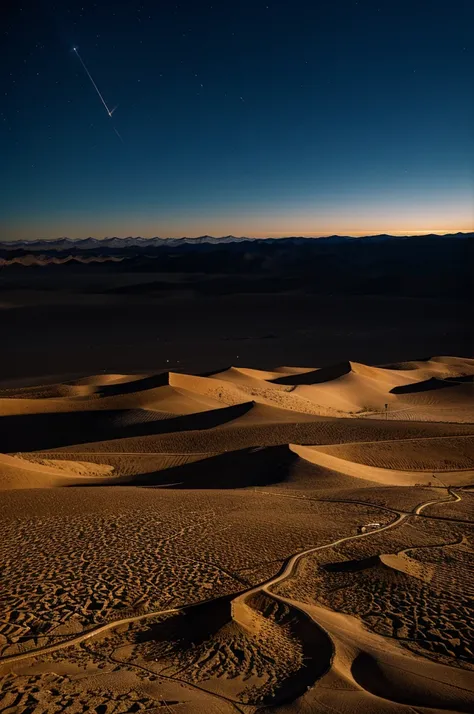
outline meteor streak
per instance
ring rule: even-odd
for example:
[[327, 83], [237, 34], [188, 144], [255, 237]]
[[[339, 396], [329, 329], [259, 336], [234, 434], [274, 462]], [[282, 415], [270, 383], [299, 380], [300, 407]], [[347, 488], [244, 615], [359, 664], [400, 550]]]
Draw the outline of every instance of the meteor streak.
[[102, 95], [97, 86], [88, 69], [78, 51], [77, 47], [73, 47], [73, 50], [76, 54], [79, 59], [93, 86], [106, 110], [110, 118], [113, 113], [117, 107], [116, 107], [111, 111], [107, 105]]

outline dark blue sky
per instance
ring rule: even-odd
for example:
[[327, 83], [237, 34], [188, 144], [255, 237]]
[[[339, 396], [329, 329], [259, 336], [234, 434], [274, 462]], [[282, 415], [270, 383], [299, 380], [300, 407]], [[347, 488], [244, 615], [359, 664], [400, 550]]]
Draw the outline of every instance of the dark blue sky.
[[[219, 0], [92, 2], [15, 1], [2, 16], [0, 147], [2, 166], [0, 198], [0, 239], [120, 235], [169, 236], [209, 234], [265, 235], [449, 231], [474, 230], [474, 0]], [[119, 105], [111, 119], [72, 49], [75, 44], [109, 107]]]

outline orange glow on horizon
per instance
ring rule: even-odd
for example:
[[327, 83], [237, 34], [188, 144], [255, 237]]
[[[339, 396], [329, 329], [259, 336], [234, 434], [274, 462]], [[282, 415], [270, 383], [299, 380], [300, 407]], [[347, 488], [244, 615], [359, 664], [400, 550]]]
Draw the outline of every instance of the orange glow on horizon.
[[32, 217], [10, 226], [4, 225], [0, 233], [0, 240], [27, 240], [55, 238], [67, 236], [71, 238], [130, 236], [173, 238], [209, 235], [219, 237], [229, 235], [254, 238], [273, 238], [289, 236], [318, 237], [337, 235], [357, 237], [384, 234], [403, 236], [430, 234], [474, 233], [474, 200], [443, 201], [440, 196], [439, 201], [394, 205], [389, 202], [360, 205], [356, 200], [341, 207], [329, 206], [309, 211], [306, 205], [276, 208], [271, 207], [261, 208], [243, 206], [239, 209], [229, 207], [203, 210], [197, 213], [191, 210], [176, 211], [174, 216], [160, 214], [159, 210], [145, 212], [136, 210], [106, 211], [99, 215], [73, 210], [54, 216]]

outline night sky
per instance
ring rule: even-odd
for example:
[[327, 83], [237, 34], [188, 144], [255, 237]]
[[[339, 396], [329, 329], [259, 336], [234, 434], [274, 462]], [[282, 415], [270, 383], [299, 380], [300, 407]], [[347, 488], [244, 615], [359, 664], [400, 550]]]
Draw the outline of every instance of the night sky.
[[[242, 235], [256, 236], [474, 231], [474, 0], [245, 0], [122, 2], [14, 0], [0, 18], [2, 41], [0, 123], [0, 239], [125, 236]], [[72, 47], [76, 46], [109, 109], [119, 106], [110, 118]]]

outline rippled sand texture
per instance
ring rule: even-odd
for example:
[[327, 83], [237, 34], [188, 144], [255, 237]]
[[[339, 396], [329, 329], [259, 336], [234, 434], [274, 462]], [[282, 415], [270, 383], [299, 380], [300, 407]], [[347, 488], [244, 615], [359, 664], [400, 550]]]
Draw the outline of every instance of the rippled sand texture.
[[262, 708], [282, 712], [470, 712], [474, 710], [474, 490], [474, 359], [435, 357], [429, 360], [374, 367], [348, 362], [322, 368], [280, 367], [268, 371], [233, 366], [213, 373], [107, 374], [28, 387], [3, 389], [0, 394], [0, 552], [2, 587], [0, 598], [0, 712], [19, 713], [254, 712]]

